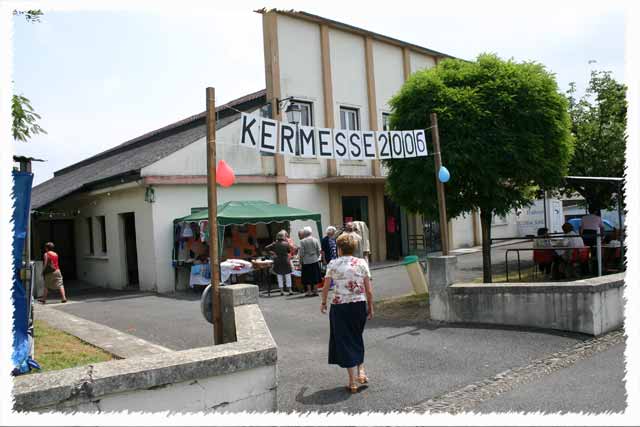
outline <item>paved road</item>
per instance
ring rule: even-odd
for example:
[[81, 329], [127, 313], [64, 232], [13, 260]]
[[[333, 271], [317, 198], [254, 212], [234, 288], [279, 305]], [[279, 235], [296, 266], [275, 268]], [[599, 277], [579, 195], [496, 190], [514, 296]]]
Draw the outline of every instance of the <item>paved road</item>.
[[[346, 381], [344, 370], [327, 364], [328, 318], [319, 312], [319, 298], [307, 298], [298, 295], [289, 297], [274, 296], [261, 298], [260, 302], [265, 318], [278, 345], [279, 367], [278, 402], [281, 411], [338, 411], [397, 410], [492, 376], [511, 368], [525, 365], [542, 356], [568, 348], [583, 340], [585, 336], [508, 328], [440, 326], [434, 323], [376, 319], [368, 323], [365, 332], [367, 370], [372, 382], [371, 386], [355, 395], [344, 393]], [[175, 350], [211, 345], [212, 341], [211, 327], [200, 316], [198, 295], [190, 294], [169, 297], [152, 294], [112, 292], [108, 295], [92, 295], [69, 297], [83, 302], [54, 306], [64, 311], [129, 333]], [[573, 408], [573, 398], [557, 399], [553, 390], [570, 391], [571, 387], [594, 388], [601, 393], [582, 393], [576, 404], [580, 409], [586, 405], [605, 410], [619, 409], [624, 387], [619, 380], [622, 374], [622, 352], [617, 350], [574, 366], [577, 374], [567, 369], [562, 374], [529, 386], [531, 391], [526, 393], [524, 386], [479, 407], [486, 411], [514, 409], [520, 405], [547, 405], [551, 408], [569, 410]], [[410, 292], [411, 286], [403, 266], [374, 271], [375, 294], [377, 298], [400, 295]], [[600, 369], [599, 376], [585, 375], [595, 367]], [[578, 374], [582, 374], [570, 384], [566, 381]], [[465, 259], [470, 268], [475, 268], [472, 261]], [[529, 393], [538, 393], [536, 400], [530, 397]], [[562, 384], [567, 384], [564, 390], [558, 387]]]
[[538, 411], [546, 413], [563, 412], [573, 412], [600, 413], [609, 411], [622, 412], [626, 409], [626, 391], [624, 387], [624, 352], [625, 346], [621, 344], [593, 356], [589, 359], [582, 361], [571, 367], [561, 370], [553, 375], [549, 375], [538, 381], [523, 385], [475, 407], [473, 412], [501, 412], [514, 411], [531, 412]]

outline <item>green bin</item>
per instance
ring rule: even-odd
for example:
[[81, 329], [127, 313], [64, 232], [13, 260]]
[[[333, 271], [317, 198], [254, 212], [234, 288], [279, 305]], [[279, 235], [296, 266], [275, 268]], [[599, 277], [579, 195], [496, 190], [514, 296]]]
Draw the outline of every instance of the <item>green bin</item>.
[[427, 288], [427, 284], [424, 273], [420, 264], [418, 256], [411, 255], [404, 258], [403, 264], [406, 266], [415, 294], [423, 294], [428, 292]]

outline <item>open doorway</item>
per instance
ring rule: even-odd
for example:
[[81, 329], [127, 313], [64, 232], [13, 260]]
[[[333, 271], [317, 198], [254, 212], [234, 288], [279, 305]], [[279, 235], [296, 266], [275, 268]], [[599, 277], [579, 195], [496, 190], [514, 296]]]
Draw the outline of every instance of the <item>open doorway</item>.
[[385, 196], [384, 198], [385, 212], [385, 229], [387, 248], [387, 259], [394, 260], [400, 259], [402, 255], [402, 219], [400, 206], [393, 202], [389, 197]]
[[129, 213], [124, 213], [120, 215], [122, 219], [124, 236], [126, 276], [127, 284], [127, 288], [132, 288], [139, 289], [139, 279], [138, 264], [136, 240], [135, 215], [132, 211]]
[[[73, 220], [47, 220], [35, 222], [35, 234], [38, 238], [31, 241], [39, 247], [32, 247], [32, 258], [36, 260], [42, 260], [44, 244], [48, 242], [53, 242], [55, 246], [55, 251], [59, 256], [59, 263], [61, 271], [65, 280], [72, 281], [77, 279], [74, 224]], [[66, 282], [64, 286], [68, 287]]]
[[342, 203], [343, 223], [354, 221], [362, 221], [369, 225], [368, 208], [368, 197], [364, 196], [342, 196]]

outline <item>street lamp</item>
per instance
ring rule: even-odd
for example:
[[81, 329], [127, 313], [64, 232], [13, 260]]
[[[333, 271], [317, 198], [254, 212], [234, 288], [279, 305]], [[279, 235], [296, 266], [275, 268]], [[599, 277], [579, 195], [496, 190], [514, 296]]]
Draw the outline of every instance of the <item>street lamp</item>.
[[296, 129], [295, 134], [295, 154], [299, 155], [300, 151], [298, 135], [299, 131], [298, 127], [301, 122], [302, 114], [302, 110], [299, 104], [292, 102], [291, 101], [285, 110], [287, 117], [287, 121], [290, 123], [295, 124]]

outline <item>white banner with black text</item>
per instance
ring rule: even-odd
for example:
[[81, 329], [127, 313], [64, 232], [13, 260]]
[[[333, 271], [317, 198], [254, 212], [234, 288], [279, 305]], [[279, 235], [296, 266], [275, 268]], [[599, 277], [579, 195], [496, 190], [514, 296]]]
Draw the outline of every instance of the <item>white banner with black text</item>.
[[267, 153], [276, 153], [307, 158], [324, 158], [350, 160], [365, 160], [406, 158], [428, 156], [425, 130], [391, 131], [356, 131], [340, 129], [320, 128], [292, 124], [242, 113], [240, 129], [240, 144]]

